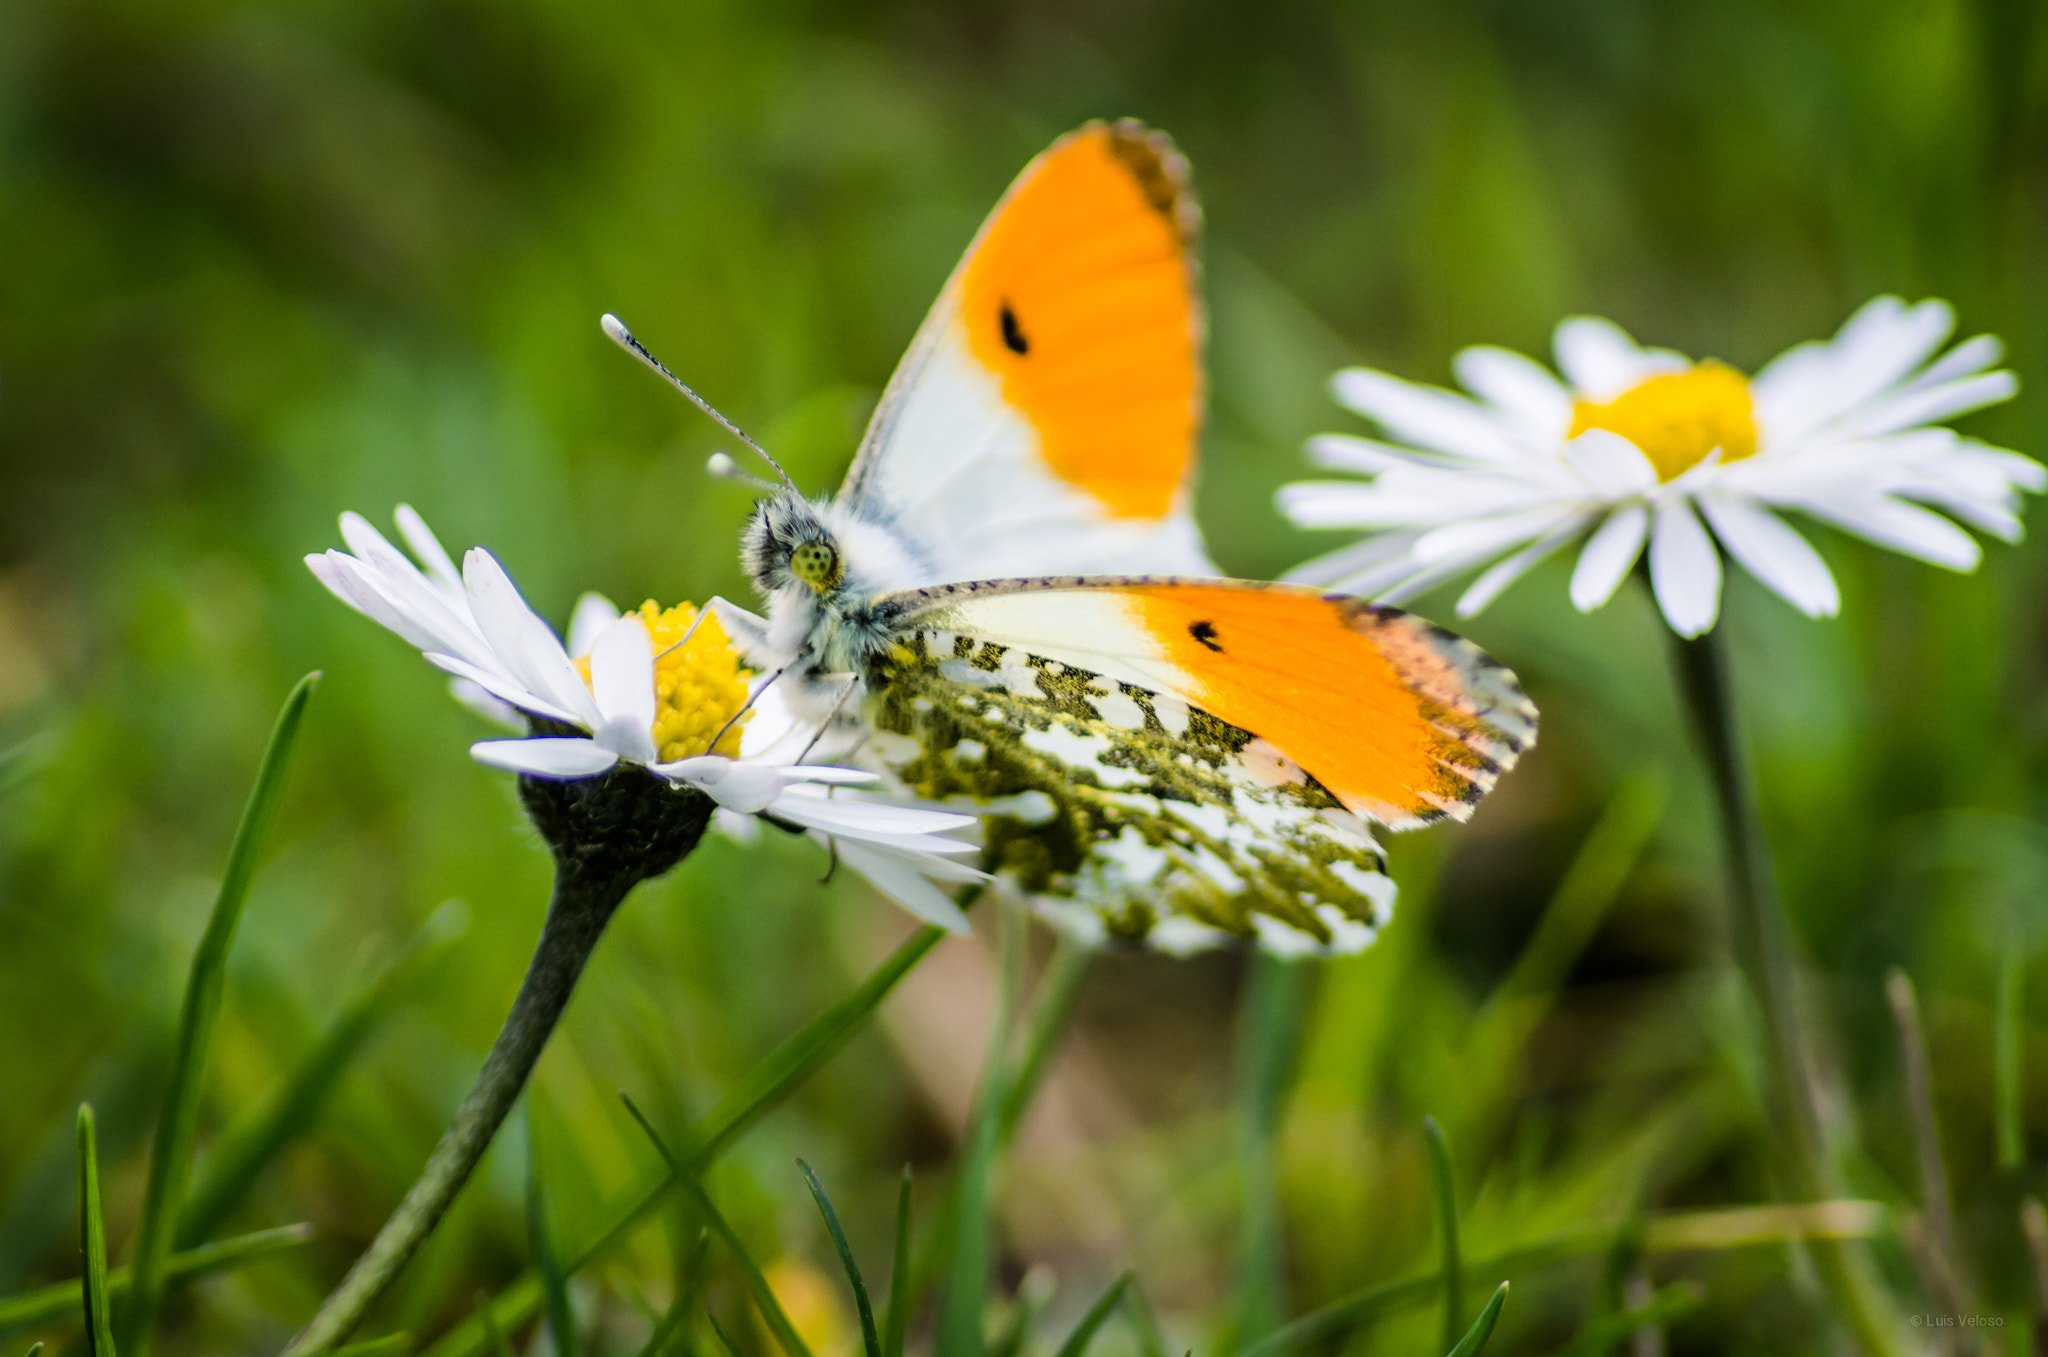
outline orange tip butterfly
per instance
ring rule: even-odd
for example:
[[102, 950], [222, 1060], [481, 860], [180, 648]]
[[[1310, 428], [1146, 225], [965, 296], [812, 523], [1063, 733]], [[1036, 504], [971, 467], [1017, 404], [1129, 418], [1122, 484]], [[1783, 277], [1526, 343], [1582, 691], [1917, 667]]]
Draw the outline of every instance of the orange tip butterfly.
[[[1182, 159], [1165, 136], [1128, 121], [1090, 124], [1061, 139], [1027, 166], [980, 230], [890, 381], [841, 491], [829, 501], [808, 500], [753, 440], [710, 411], [777, 471], [742, 536], [742, 560], [767, 604], [764, 618], [724, 604], [720, 615], [750, 661], [775, 674], [785, 702], [920, 796], [989, 806], [985, 866], [1019, 885], [1045, 914], [1085, 937], [1144, 941], [1174, 952], [1245, 937], [1285, 954], [1358, 951], [1389, 918], [1395, 891], [1371, 832], [1463, 818], [1535, 739], [1536, 713], [1512, 674], [1462, 639], [1400, 610], [1306, 588], [1217, 578], [1189, 510], [1203, 395], [1203, 326], [1194, 256], [1200, 220]], [[607, 315], [607, 332], [704, 404]], [[716, 471], [750, 480], [725, 458]]]

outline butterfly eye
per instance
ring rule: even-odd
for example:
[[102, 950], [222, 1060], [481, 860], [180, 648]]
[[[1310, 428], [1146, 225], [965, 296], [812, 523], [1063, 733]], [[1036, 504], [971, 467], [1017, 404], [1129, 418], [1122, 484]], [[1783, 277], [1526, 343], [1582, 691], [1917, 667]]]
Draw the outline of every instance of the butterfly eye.
[[812, 540], [800, 544], [792, 550], [789, 565], [792, 575], [820, 592], [835, 588], [845, 576], [839, 552], [827, 541]]

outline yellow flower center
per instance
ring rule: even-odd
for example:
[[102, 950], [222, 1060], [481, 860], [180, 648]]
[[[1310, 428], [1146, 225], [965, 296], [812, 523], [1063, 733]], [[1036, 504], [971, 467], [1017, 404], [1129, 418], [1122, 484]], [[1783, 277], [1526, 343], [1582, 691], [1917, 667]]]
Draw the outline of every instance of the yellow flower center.
[[1570, 437], [1595, 429], [1610, 431], [1634, 443], [1652, 463], [1661, 481], [1674, 480], [1719, 448], [1723, 463], [1752, 457], [1757, 449], [1757, 433], [1748, 381], [1738, 372], [1710, 359], [1686, 371], [1654, 375], [1607, 403], [1576, 401]]
[[[715, 615], [706, 615], [686, 644], [678, 645], [698, 618], [698, 610], [685, 602], [665, 611], [649, 600], [638, 609], [658, 658], [655, 669], [656, 713], [651, 733], [661, 761], [668, 762], [713, 752], [732, 757], [738, 756], [743, 729], [752, 715], [751, 709], [734, 721], [746, 701], [751, 673], [740, 665], [738, 656]], [[591, 680], [588, 657], [574, 660], [586, 683]]]

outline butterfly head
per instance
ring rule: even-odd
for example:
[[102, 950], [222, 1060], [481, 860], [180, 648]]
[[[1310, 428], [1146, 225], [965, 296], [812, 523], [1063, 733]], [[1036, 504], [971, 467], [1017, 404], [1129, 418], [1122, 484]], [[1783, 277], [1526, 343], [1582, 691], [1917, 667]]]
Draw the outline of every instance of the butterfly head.
[[836, 535], [826, 526], [826, 510], [797, 493], [784, 491], [759, 501], [742, 536], [742, 561], [759, 591], [771, 597], [794, 586], [817, 595], [830, 595], [846, 581], [846, 557]]

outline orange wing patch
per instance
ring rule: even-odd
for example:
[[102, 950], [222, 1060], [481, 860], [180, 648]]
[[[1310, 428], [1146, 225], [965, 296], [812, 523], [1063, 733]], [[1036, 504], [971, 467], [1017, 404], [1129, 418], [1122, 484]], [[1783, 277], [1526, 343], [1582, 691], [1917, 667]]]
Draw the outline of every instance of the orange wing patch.
[[1462, 819], [1533, 738], [1534, 711], [1510, 675], [1467, 642], [1412, 615], [1349, 598], [1292, 591], [1179, 583], [1129, 586], [1147, 628], [1191, 685], [1183, 695], [1219, 719], [1255, 734], [1292, 760], [1349, 808], [1395, 827], [1447, 817]]
[[1199, 308], [1193, 290], [1191, 251], [1198, 217], [1185, 183], [1185, 166], [1164, 137], [1131, 123], [1095, 124], [1064, 137], [1026, 169], [995, 211], [963, 264], [958, 283], [962, 319], [973, 358], [998, 376], [1005, 400], [1035, 426], [1048, 468], [1061, 479], [1089, 493], [1115, 517], [1162, 518], [1175, 509], [1192, 466], [1201, 400]]

